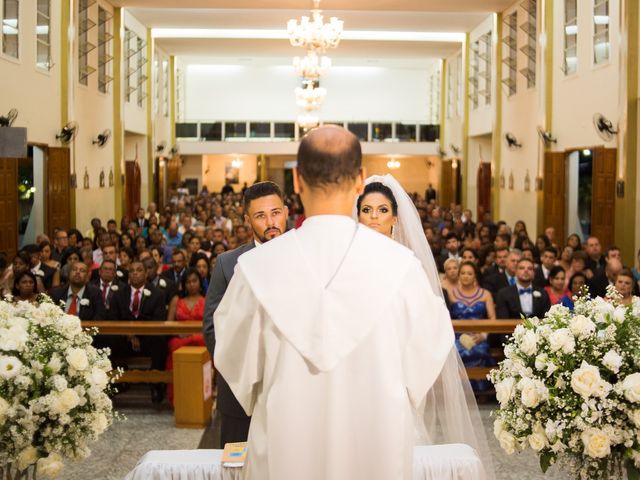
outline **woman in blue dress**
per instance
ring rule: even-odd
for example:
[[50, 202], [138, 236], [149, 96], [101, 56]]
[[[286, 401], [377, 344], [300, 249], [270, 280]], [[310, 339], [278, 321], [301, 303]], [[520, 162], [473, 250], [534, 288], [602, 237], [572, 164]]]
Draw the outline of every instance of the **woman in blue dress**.
[[[458, 284], [450, 291], [450, 311], [452, 319], [477, 320], [489, 319], [493, 320], [496, 318], [494, 305], [490, 292], [479, 286], [477, 266], [472, 262], [466, 261], [461, 263], [459, 271]], [[456, 346], [465, 367], [486, 367], [495, 365], [495, 360], [491, 357], [486, 333], [465, 333], [456, 335]], [[490, 389], [490, 383], [485, 380], [471, 380], [472, 389], [476, 392], [482, 392]]]

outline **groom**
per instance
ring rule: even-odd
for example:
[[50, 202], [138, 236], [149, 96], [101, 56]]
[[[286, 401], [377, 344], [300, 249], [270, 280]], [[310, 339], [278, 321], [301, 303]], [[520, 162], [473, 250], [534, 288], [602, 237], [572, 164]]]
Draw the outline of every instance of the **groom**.
[[443, 301], [434, 295], [422, 266], [409, 249], [357, 223], [350, 217], [357, 196], [363, 191], [364, 175], [359, 141], [353, 134], [337, 126], [324, 126], [309, 133], [300, 144], [293, 184], [305, 207], [306, 220], [303, 226], [241, 256], [224, 298], [214, 316], [216, 335], [215, 363], [246, 413], [252, 415], [245, 479], [268, 479], [343, 480], [361, 478], [370, 480], [411, 479], [414, 430], [412, 410], [423, 402], [453, 345], [454, 336]]

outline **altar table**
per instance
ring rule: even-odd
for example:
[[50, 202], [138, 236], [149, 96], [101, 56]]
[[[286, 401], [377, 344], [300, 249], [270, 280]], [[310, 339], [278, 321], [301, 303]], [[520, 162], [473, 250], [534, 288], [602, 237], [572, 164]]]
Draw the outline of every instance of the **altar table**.
[[[222, 450], [158, 450], [148, 452], [141, 458], [136, 466], [127, 476], [124, 480], [242, 480], [242, 468], [229, 468], [221, 466]], [[461, 444], [450, 444], [446, 445], [422, 446], [414, 446], [414, 457], [413, 480], [486, 480], [481, 463], [476, 453], [471, 447]]]

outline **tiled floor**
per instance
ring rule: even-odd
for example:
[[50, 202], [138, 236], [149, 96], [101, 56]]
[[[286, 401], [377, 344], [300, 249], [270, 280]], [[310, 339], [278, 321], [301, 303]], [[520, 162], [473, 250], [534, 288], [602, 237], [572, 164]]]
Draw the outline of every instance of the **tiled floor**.
[[[146, 451], [154, 449], [196, 449], [199, 445], [210, 449], [215, 443], [209, 437], [215, 435], [215, 425], [205, 430], [175, 428], [172, 413], [168, 408], [158, 411], [149, 408], [146, 401], [133, 401], [129, 398], [118, 402], [118, 410], [128, 418], [124, 421], [117, 422], [93, 447], [91, 457], [80, 463], [68, 465], [60, 480], [120, 480], [133, 468], [138, 460]], [[488, 414], [495, 406], [490, 404], [480, 406], [496, 470], [496, 480], [559, 480], [568, 478], [553, 468], [544, 476], [540, 470], [537, 458], [530, 452], [518, 455], [508, 456], [503, 453], [492, 434], [492, 420]]]

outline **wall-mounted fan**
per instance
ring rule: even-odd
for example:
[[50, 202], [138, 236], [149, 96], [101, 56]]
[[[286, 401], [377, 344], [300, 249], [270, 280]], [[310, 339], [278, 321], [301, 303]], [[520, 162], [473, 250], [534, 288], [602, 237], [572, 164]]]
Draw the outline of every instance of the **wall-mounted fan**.
[[178, 154], [178, 149], [177, 145], [174, 145], [170, 150], [169, 152], [171, 156], [174, 156]]
[[539, 126], [538, 125], [537, 130], [538, 134], [547, 146], [551, 144], [552, 143], [557, 143], [557, 138], [553, 136], [551, 132], [546, 131], [543, 127]]
[[165, 141], [161, 141], [156, 147], [156, 153], [161, 153], [165, 150], [166, 146], [166, 142]]
[[97, 147], [102, 147], [106, 144], [109, 139], [111, 135], [111, 129], [107, 129], [102, 132], [102, 133], [98, 134], [96, 138], [92, 142], [92, 144], [99, 146]]
[[522, 144], [518, 142], [517, 138], [516, 137], [513, 133], [509, 132], [506, 132], [504, 136], [505, 141], [508, 148], [513, 150], [514, 149], [518, 149], [522, 147]]
[[56, 138], [65, 144], [69, 143], [70, 141], [74, 139], [77, 134], [79, 127], [76, 122], [69, 122], [61, 129], [60, 133], [56, 135]]
[[461, 148], [453, 144], [450, 144], [450, 148], [454, 154], [454, 155], [458, 155], [460, 153], [461, 149]]
[[594, 127], [599, 135], [602, 139], [608, 142], [612, 140], [614, 136], [618, 133], [618, 129], [614, 128], [613, 123], [600, 113], [596, 113], [593, 118]]
[[18, 115], [18, 110], [14, 108], [10, 110], [6, 116], [0, 116], [0, 127], [11, 127], [13, 123]]

